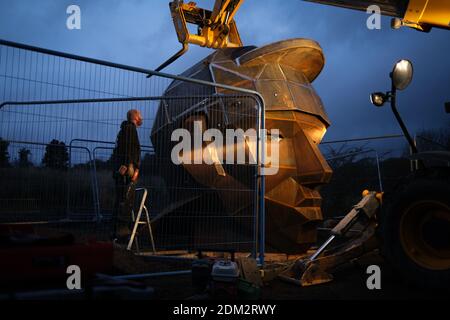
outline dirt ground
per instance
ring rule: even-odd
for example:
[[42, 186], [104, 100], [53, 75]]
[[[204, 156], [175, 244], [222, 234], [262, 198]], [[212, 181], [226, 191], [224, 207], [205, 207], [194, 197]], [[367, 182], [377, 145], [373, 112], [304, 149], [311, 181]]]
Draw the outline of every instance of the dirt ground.
[[[288, 300], [375, 300], [386, 299], [390, 300], [409, 299], [450, 299], [450, 292], [420, 289], [406, 284], [395, 275], [377, 254], [372, 254], [356, 262], [343, 265], [335, 271], [333, 282], [309, 287], [302, 287], [276, 279], [264, 285], [262, 289], [262, 299]], [[190, 261], [150, 261], [121, 250], [115, 250], [115, 265], [118, 273], [138, 273], [180, 270], [189, 270], [191, 265]], [[190, 275], [179, 275], [146, 279], [144, 283], [155, 288], [155, 299], [188, 299], [196, 294], [192, 284]], [[367, 290], [366, 281], [368, 276], [366, 272], [367, 266], [372, 264], [379, 265], [382, 273], [380, 290]]]

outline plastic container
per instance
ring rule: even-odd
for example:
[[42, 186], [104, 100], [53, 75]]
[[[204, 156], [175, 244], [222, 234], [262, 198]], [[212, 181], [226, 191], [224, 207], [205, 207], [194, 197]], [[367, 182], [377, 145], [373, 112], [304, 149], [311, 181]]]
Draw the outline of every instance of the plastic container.
[[214, 281], [227, 282], [234, 282], [238, 280], [239, 276], [239, 269], [237, 263], [233, 261], [225, 260], [219, 260], [214, 263], [212, 270], [211, 276]]

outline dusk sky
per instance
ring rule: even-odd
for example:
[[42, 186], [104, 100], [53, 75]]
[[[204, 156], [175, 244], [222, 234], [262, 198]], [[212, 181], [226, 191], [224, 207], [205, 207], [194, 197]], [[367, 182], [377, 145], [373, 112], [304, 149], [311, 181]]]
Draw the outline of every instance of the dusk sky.
[[[449, 117], [444, 111], [444, 101], [450, 101], [450, 31], [435, 29], [428, 34], [409, 29], [391, 30], [389, 17], [382, 18], [382, 30], [368, 30], [366, 26], [367, 13], [313, 4], [298, 0], [266, 1], [246, 0], [235, 17], [244, 44], [258, 46], [289, 38], [309, 38], [318, 41], [323, 48], [326, 58], [325, 68], [314, 84], [323, 101], [332, 123], [325, 140], [400, 133], [399, 129], [388, 107], [377, 109], [369, 103], [369, 94], [374, 91], [386, 91], [390, 88], [389, 74], [394, 63], [401, 58], [408, 58], [414, 63], [415, 77], [410, 87], [399, 94], [399, 109], [411, 131], [449, 126]], [[12, 1], [0, 0], [0, 38], [3, 39], [115, 62], [153, 69], [180, 48], [171, 19], [167, 0], [80, 0], [76, 1], [48, 0], [18, 0]], [[179, 73], [209, 54], [211, 50], [191, 45], [188, 53], [178, 61], [164, 71]], [[66, 25], [66, 7], [75, 3], [81, 7], [81, 30], [67, 30]], [[213, 8], [213, 1], [196, 1], [202, 7]]]

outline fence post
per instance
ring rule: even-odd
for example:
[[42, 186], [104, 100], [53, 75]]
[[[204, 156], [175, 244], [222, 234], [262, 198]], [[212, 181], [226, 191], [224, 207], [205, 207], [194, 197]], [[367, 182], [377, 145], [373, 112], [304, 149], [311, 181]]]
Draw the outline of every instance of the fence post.
[[[259, 163], [257, 172], [259, 181], [259, 203], [254, 205], [259, 208], [259, 213], [258, 217], [259, 223], [258, 230], [259, 228], [259, 255], [258, 259], [260, 264], [264, 266], [265, 252], [265, 173], [264, 169], [265, 163], [266, 148], [265, 143], [266, 143], [265, 120], [265, 109], [264, 100], [261, 95], [257, 95], [256, 97], [258, 108], [258, 138], [257, 149], [260, 145], [260, 150], [258, 148], [257, 152]], [[259, 150], [262, 155], [261, 157]]]

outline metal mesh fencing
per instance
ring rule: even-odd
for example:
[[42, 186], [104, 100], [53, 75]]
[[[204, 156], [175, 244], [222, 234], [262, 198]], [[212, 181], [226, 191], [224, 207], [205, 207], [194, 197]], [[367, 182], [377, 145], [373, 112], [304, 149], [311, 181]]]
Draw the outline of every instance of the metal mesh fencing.
[[[321, 150], [325, 155], [329, 164], [333, 169], [333, 175], [330, 183], [324, 186], [321, 191], [323, 201], [322, 205], [325, 217], [338, 217], [347, 212], [349, 208], [358, 201], [363, 190], [390, 191], [399, 183], [402, 178], [406, 177], [419, 168], [418, 161], [410, 159], [411, 151], [403, 135], [388, 135], [382, 136], [324, 142], [321, 145]], [[424, 132], [413, 137], [419, 152], [434, 151], [448, 151], [448, 131], [443, 129]], [[426, 166], [449, 166], [450, 163], [437, 159], [424, 159]]]
[[[0, 190], [0, 223], [19, 223], [26, 222], [43, 223], [47, 227], [69, 230], [81, 238], [109, 239], [115, 194], [113, 174], [117, 169], [113, 160], [116, 136], [128, 110], [137, 108], [143, 116], [143, 125], [137, 129], [141, 147], [141, 175], [138, 186], [148, 190], [146, 205], [150, 213], [157, 250], [229, 249], [256, 253], [259, 225], [264, 210], [257, 202], [264, 193], [258, 173], [260, 165], [259, 152], [250, 149], [248, 130], [253, 129], [259, 142], [263, 105], [250, 91], [223, 86], [227, 93], [217, 91], [219, 85], [205, 81], [200, 73], [197, 79], [187, 79], [146, 70], [12, 43], [1, 40], [0, 45]], [[173, 136], [178, 130], [190, 134], [192, 151], [189, 157], [194, 160], [199, 150], [203, 161], [199, 163], [190, 163], [184, 156], [181, 164], [175, 164], [172, 150], [182, 140], [174, 140]], [[244, 150], [246, 161], [240, 164], [223, 156], [227, 150]], [[242, 134], [226, 140], [228, 129]], [[148, 246], [148, 239], [143, 236], [139, 238], [142, 247]], [[203, 141], [205, 132], [209, 133], [210, 140]], [[205, 157], [211, 160], [208, 164], [204, 162]]]
[[363, 190], [382, 191], [388, 190], [394, 186], [398, 180], [398, 176], [407, 176], [410, 172], [410, 161], [406, 158], [404, 137], [401, 135], [385, 135], [387, 136], [372, 137], [323, 142], [321, 145], [321, 149], [328, 163], [333, 170], [333, 174], [330, 182], [322, 187], [321, 194], [323, 199], [322, 208], [325, 218], [344, 216], [350, 209], [355, 204], [360, 200]]

